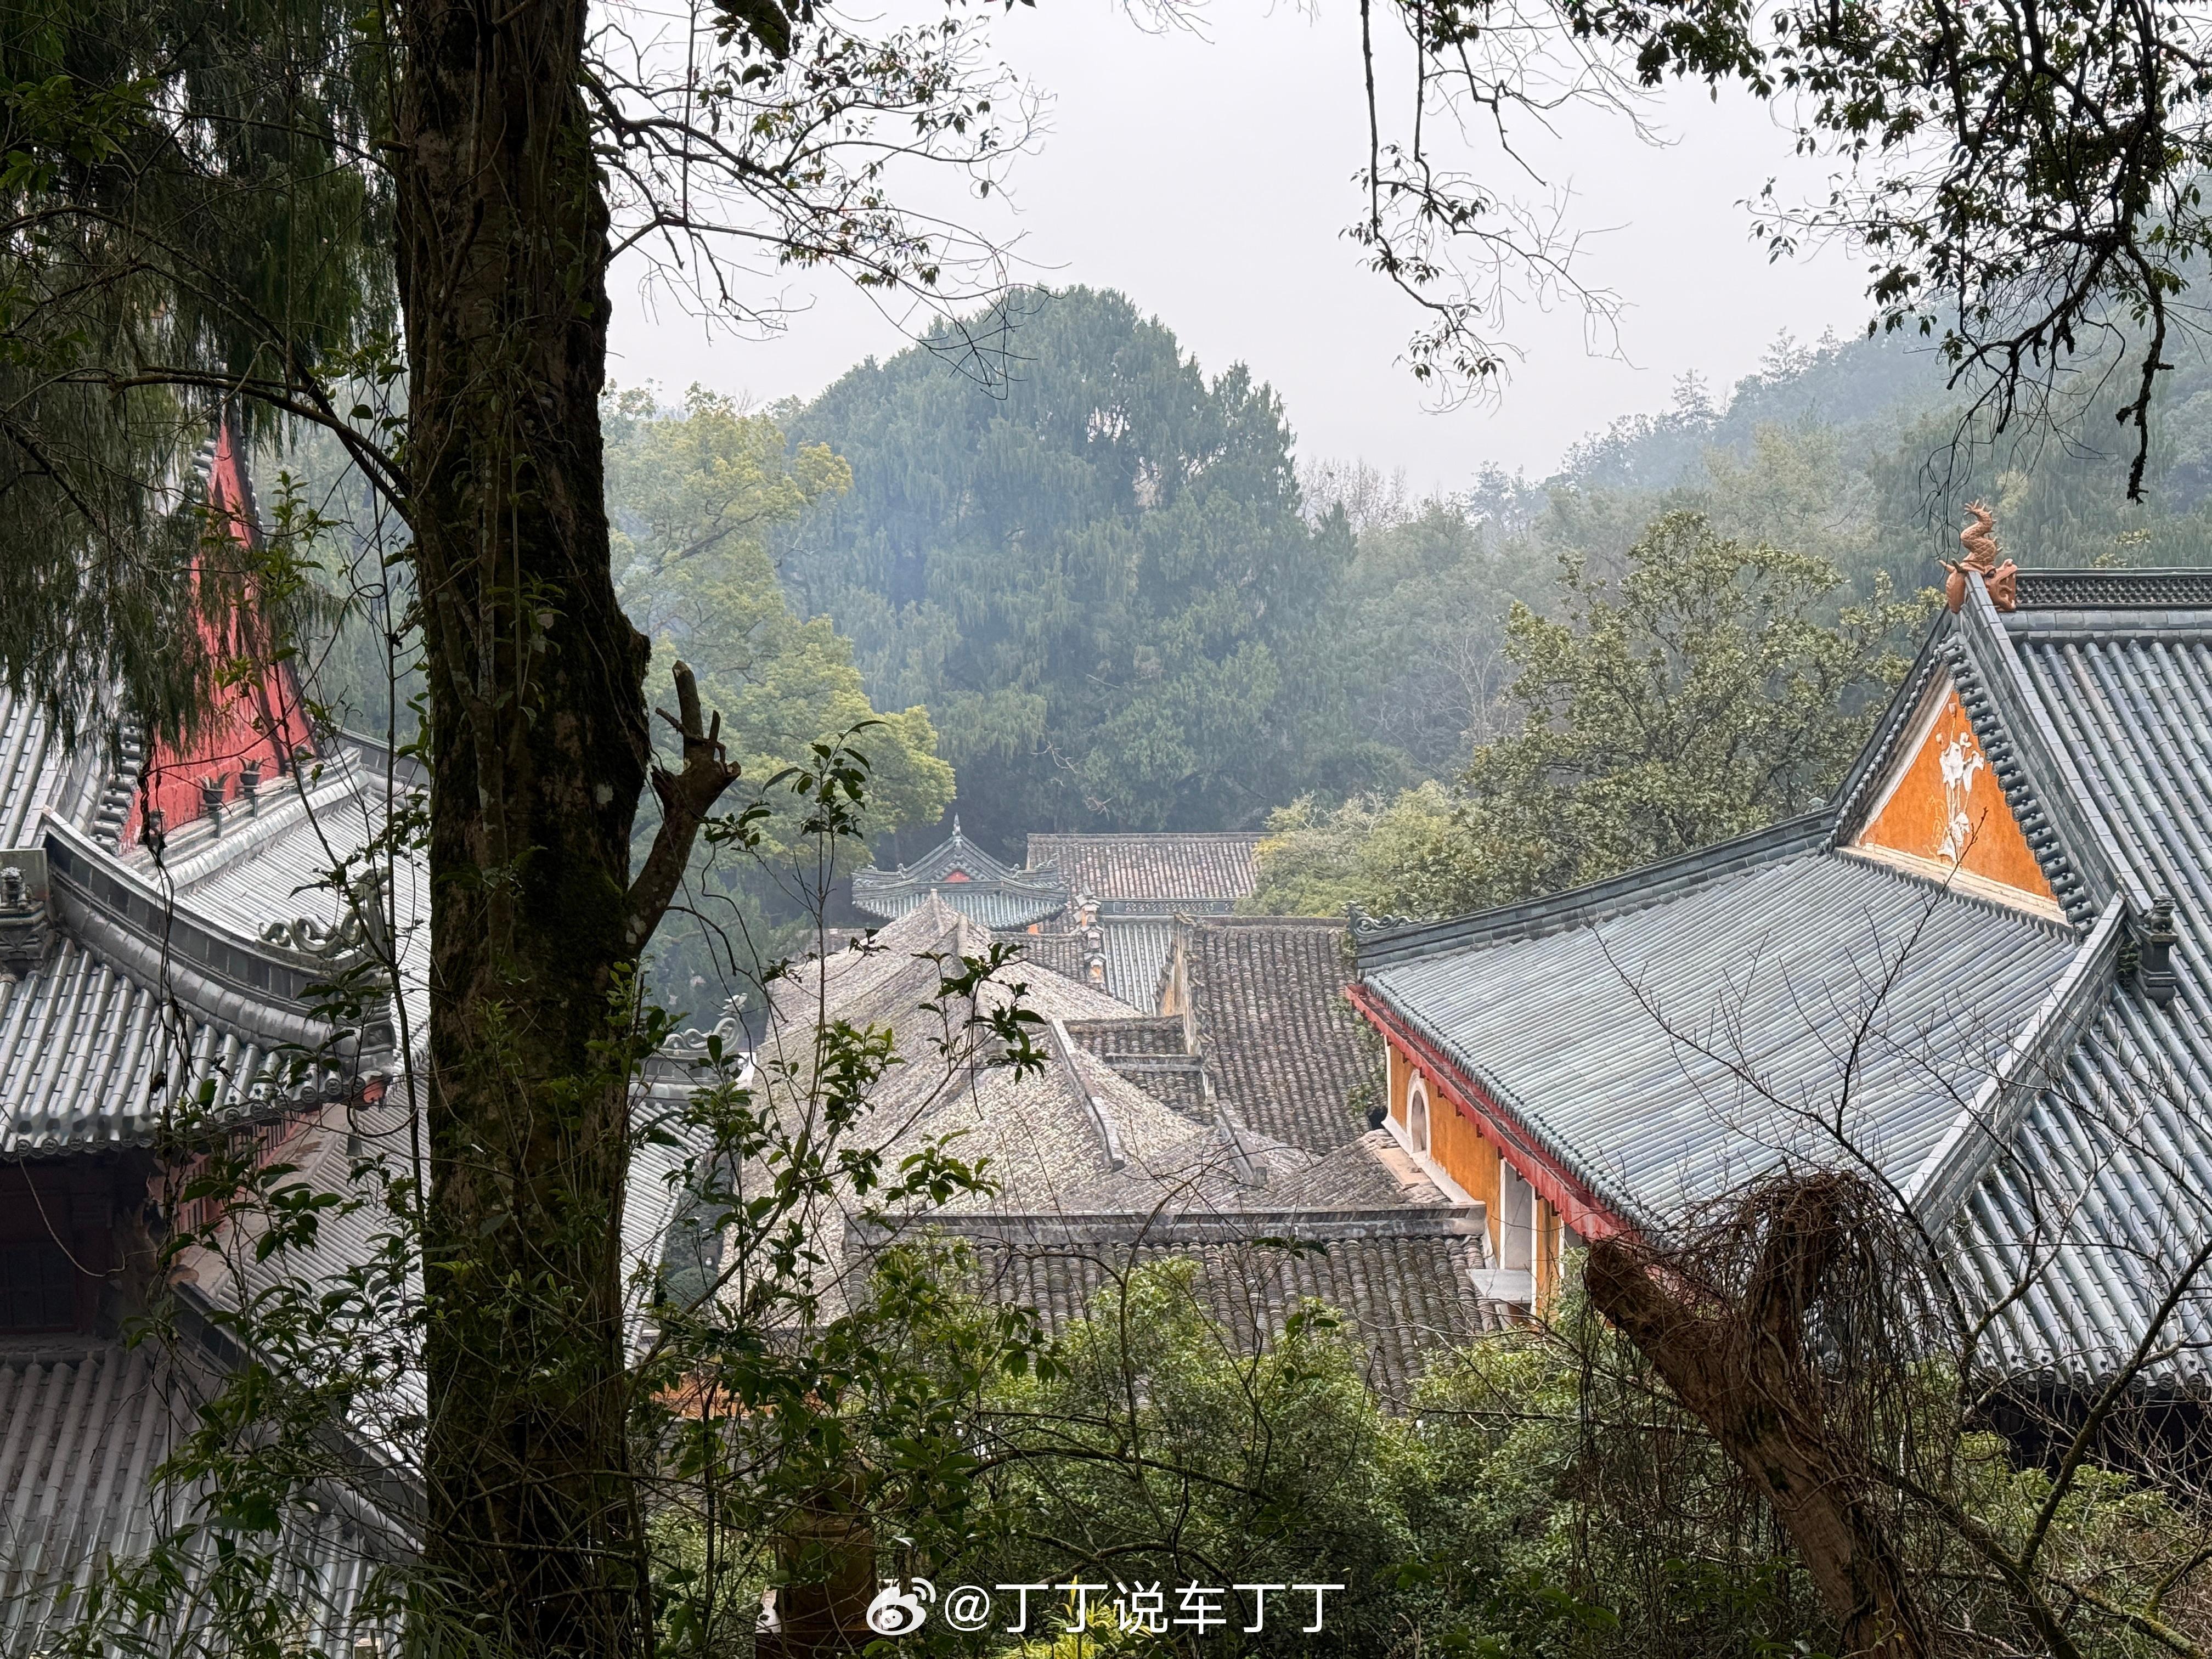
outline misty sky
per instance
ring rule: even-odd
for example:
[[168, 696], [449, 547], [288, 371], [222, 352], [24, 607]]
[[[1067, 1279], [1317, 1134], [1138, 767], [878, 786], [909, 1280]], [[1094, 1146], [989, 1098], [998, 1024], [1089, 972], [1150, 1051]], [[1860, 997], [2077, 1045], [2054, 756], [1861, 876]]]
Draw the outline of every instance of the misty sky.
[[[1787, 138], [1750, 100], [1676, 94], [1656, 112], [1676, 143], [1662, 149], [1638, 142], [1617, 116], [1578, 111], [1555, 137], [1522, 130], [1542, 180], [1517, 179], [1486, 158], [1482, 175], [1533, 201], [1571, 186], [1576, 222], [1600, 232], [1586, 244], [1585, 280], [1615, 289], [1627, 303], [1620, 361], [1590, 354], [1578, 313], [1519, 309], [1509, 331], [1525, 356], [1498, 403], [1434, 414], [1400, 358], [1418, 313], [1381, 278], [1365, 272], [1340, 231], [1358, 210], [1352, 176], [1364, 151], [1355, 9], [1346, 0], [1320, 0], [1317, 16], [1261, 0], [1212, 0], [1200, 33], [1146, 33], [1108, 0], [1039, 0], [995, 21], [996, 52], [1050, 98], [1040, 149], [1014, 163], [1012, 211], [969, 211], [993, 235], [1018, 234], [1019, 277], [1120, 288], [1168, 324], [1210, 373], [1241, 359], [1282, 393], [1304, 456], [1353, 458], [1407, 469], [1415, 488], [1457, 487], [1488, 460], [1541, 477], [1575, 439], [1622, 413], [1665, 407], [1676, 375], [1694, 368], [1721, 388], [1753, 367], [1782, 327], [1808, 340], [1828, 326], [1852, 334], [1866, 317], [1858, 262], [1836, 249], [1771, 264], [1741, 204], [1775, 175], [1802, 193], [1823, 177], [1790, 157]], [[779, 337], [708, 340], [697, 321], [641, 298], [634, 270], [617, 274], [615, 378], [625, 384], [656, 380], [674, 392], [694, 380], [760, 400], [813, 393], [861, 356], [898, 349], [900, 328], [833, 278], [786, 280], [784, 296], [808, 307]]]

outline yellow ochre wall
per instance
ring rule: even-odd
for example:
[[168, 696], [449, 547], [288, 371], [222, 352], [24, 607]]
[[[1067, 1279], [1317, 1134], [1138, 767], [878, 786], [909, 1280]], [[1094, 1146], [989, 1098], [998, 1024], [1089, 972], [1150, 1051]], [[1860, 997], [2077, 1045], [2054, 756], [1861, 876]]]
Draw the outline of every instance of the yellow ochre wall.
[[[1433, 1079], [1427, 1080], [1430, 1132], [1429, 1155], [1462, 1189], [1485, 1206], [1488, 1237], [1488, 1259], [1494, 1264], [1499, 1258], [1501, 1153], [1436, 1085]], [[1418, 1069], [1395, 1042], [1388, 1047], [1390, 1113], [1402, 1129], [1407, 1126], [1407, 1103], [1411, 1082]], [[1538, 1199], [1538, 1251], [1543, 1249], [1543, 1218], [1550, 1210]]]

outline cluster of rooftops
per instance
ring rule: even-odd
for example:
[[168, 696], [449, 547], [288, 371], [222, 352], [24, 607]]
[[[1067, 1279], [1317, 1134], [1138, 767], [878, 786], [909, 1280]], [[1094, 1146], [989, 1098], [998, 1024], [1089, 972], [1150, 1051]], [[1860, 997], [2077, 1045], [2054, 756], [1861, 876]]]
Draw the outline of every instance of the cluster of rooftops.
[[[1621, 1230], [1663, 1234], [1684, 1212], [1780, 1166], [1843, 1164], [1869, 1174], [1954, 1250], [1993, 1306], [2004, 1366], [2078, 1382], [2154, 1334], [2167, 1386], [2202, 1389], [2212, 1298], [2192, 1278], [2212, 1238], [2212, 991], [2203, 975], [2212, 905], [2212, 573], [2020, 570], [2002, 611], [1978, 572], [1941, 619], [1833, 800], [1790, 823], [1597, 886], [1443, 922], [1245, 916], [1260, 838], [1249, 835], [1032, 835], [1018, 868], [954, 831], [913, 866], [860, 872], [851, 898], [880, 928], [818, 955], [780, 988], [757, 1045], [802, 1041], [813, 1011], [890, 1030], [918, 1056], [942, 959], [1013, 945], [1022, 999], [1042, 1020], [1049, 1064], [1024, 1079], [992, 1067], [950, 1085], [909, 1058], [860, 1128], [889, 1152], [946, 1136], [991, 1160], [998, 1189], [914, 1217], [837, 1209], [818, 1217], [823, 1255], [858, 1285], [884, 1241], [924, 1227], [968, 1243], [979, 1290], [1073, 1321], [1142, 1261], [1188, 1255], [1216, 1313], [1260, 1343], [1307, 1297], [1339, 1306], [1366, 1346], [1377, 1390], [1402, 1403], [1434, 1355], [1545, 1307], [1581, 1241]], [[35, 708], [0, 693], [0, 1654], [39, 1648], [57, 1613], [48, 1587], [145, 1540], [151, 1471], [222, 1355], [170, 1360], [120, 1344], [133, 1293], [124, 1269], [153, 1191], [155, 1125], [177, 1100], [207, 1097], [315, 1180], [343, 1184], [363, 1126], [406, 1115], [401, 1078], [421, 1035], [427, 907], [421, 869], [402, 859], [364, 889], [360, 855], [416, 778], [374, 744], [307, 731], [276, 681], [216, 751], [155, 752], [123, 727], [65, 744]], [[398, 965], [398, 996], [339, 1027], [313, 989], [366, 950]], [[634, 1179], [624, 1249], [648, 1268], [668, 1262], [681, 1197], [651, 1177]], [[320, 1558], [321, 1650], [337, 1654], [362, 1542], [336, 1522]], [[204, 459], [209, 503], [252, 530], [245, 471], [220, 440]], [[696, 1032], [642, 1085], [663, 1099], [684, 1089]], [[368, 1248], [338, 1229], [327, 1250]]]

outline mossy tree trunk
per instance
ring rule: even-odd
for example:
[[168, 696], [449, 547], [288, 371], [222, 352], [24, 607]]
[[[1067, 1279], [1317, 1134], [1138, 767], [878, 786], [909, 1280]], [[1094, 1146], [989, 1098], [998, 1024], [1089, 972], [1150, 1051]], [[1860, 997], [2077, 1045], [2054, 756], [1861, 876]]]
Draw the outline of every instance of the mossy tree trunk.
[[[433, 886], [426, 1291], [430, 1300], [425, 1558], [439, 1607], [516, 1654], [627, 1654], [647, 1632], [637, 1493], [628, 1468], [619, 1228], [628, 1160], [629, 1080], [609, 1048], [624, 974], [653, 930], [701, 820], [730, 777], [683, 675], [686, 766], [654, 773], [643, 683], [650, 650], [617, 603], [603, 496], [600, 416], [607, 331], [608, 216], [583, 95], [586, 0], [404, 0], [397, 15], [399, 76], [394, 117], [398, 269], [410, 379], [408, 448], [434, 769], [428, 842]], [[633, 822], [649, 772], [667, 809], [660, 842], [638, 882], [630, 872]]]

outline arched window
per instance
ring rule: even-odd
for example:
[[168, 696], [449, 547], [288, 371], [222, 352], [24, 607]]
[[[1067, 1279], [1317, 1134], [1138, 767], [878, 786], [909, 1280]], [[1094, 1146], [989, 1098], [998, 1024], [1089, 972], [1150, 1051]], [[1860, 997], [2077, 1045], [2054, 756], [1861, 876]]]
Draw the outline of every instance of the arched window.
[[1417, 1076], [1409, 1084], [1407, 1121], [1408, 1136], [1415, 1149], [1425, 1154], [1430, 1152], [1429, 1105], [1425, 1081]]

